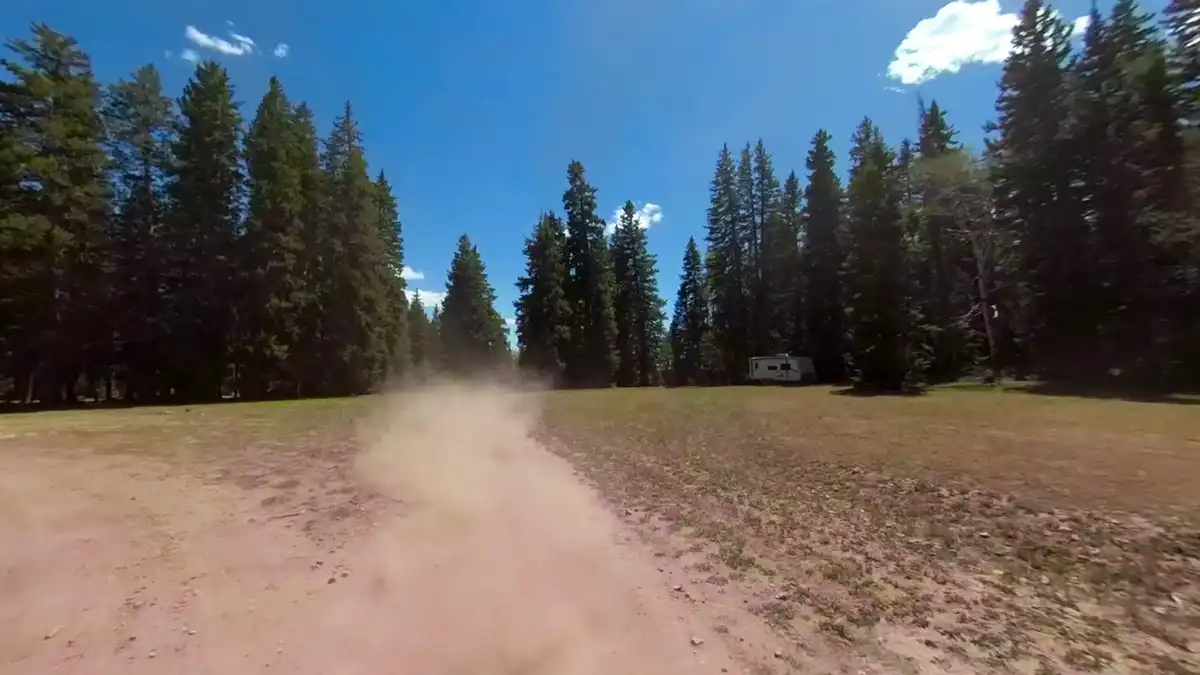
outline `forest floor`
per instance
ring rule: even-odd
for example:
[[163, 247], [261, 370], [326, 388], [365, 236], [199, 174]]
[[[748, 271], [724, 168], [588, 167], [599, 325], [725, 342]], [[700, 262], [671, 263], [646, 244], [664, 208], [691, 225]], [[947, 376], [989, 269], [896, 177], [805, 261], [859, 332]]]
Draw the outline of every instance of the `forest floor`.
[[81, 673], [557, 673], [970, 673], [1200, 673], [1200, 409], [1186, 402], [1140, 403], [952, 387], [914, 398], [838, 396], [828, 388], [647, 389], [518, 394], [495, 387], [439, 386], [407, 394], [359, 399], [2, 415], [0, 424], [0, 674]]

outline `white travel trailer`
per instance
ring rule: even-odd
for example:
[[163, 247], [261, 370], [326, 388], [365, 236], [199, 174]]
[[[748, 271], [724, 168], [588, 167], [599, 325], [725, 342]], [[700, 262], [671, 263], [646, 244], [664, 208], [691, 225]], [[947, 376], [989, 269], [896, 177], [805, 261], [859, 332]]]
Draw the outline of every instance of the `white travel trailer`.
[[815, 368], [810, 357], [791, 356], [785, 353], [772, 356], [750, 357], [748, 375], [751, 383], [783, 383], [806, 384], [814, 382], [816, 378]]

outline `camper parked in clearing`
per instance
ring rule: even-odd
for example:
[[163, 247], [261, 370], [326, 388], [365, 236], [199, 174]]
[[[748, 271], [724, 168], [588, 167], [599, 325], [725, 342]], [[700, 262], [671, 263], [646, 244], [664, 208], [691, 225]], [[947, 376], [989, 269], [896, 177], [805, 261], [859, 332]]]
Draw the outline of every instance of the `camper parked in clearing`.
[[749, 380], [753, 383], [779, 383], [806, 384], [814, 382], [816, 378], [815, 368], [810, 357], [791, 356], [785, 353], [772, 356], [751, 357], [749, 361]]

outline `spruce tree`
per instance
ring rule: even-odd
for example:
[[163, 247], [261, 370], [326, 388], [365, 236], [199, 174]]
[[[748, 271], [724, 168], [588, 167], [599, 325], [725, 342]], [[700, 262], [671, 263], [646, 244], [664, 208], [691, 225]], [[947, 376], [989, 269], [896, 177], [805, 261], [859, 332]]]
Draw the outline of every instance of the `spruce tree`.
[[917, 381], [922, 374], [910, 363], [909, 338], [911, 327], [908, 315], [907, 272], [904, 254], [904, 232], [900, 210], [901, 188], [894, 153], [885, 143], [878, 129], [868, 117], [860, 123], [852, 139], [851, 162], [847, 195], [846, 257], [842, 273], [848, 345], [848, 364], [856, 387], [875, 390], [898, 391]]
[[784, 351], [794, 354], [804, 353], [807, 349], [804, 332], [805, 308], [803, 288], [802, 246], [803, 230], [802, 190], [797, 177], [793, 171], [786, 178], [775, 210], [768, 219], [764, 238], [767, 255], [767, 276], [770, 281], [767, 306], [770, 310], [770, 332], [772, 342], [769, 353]]
[[614, 275], [614, 312], [617, 328], [616, 348], [618, 367], [615, 380], [618, 386], [648, 386], [656, 383], [659, 371], [658, 356], [659, 345], [663, 337], [662, 301], [658, 294], [656, 260], [649, 251], [646, 231], [640, 226], [635, 205], [630, 201], [626, 201], [612, 236], [611, 245]]
[[500, 366], [508, 357], [507, 334], [503, 320], [495, 309], [495, 292], [487, 278], [484, 265], [477, 249], [465, 233], [459, 239], [447, 278], [446, 293], [440, 316], [440, 329], [446, 370], [453, 373], [470, 374]]
[[1092, 327], [1080, 320], [1088, 311], [1086, 289], [1088, 282], [1087, 226], [1077, 200], [1076, 149], [1064, 126], [1069, 117], [1067, 67], [1070, 56], [1070, 27], [1041, 0], [1026, 0], [1013, 30], [1013, 49], [1003, 68], [996, 105], [997, 122], [989, 128], [998, 135], [989, 140], [993, 181], [1001, 224], [1019, 245], [1016, 283], [1024, 295], [1014, 306], [1013, 324], [1023, 337], [1022, 346], [1028, 357], [1050, 371], [1072, 369], [1091, 338]]
[[697, 385], [705, 382], [704, 358], [705, 340], [709, 330], [709, 306], [700, 251], [693, 237], [689, 238], [683, 260], [680, 282], [674, 307], [674, 313], [669, 332], [669, 338], [671, 359], [670, 368], [672, 383], [677, 386]]
[[303, 213], [304, 203], [300, 171], [295, 161], [293, 110], [277, 78], [272, 77], [247, 134], [245, 145], [248, 197], [248, 214], [240, 244], [240, 264], [243, 284], [239, 296], [239, 314], [241, 346], [240, 391], [244, 398], [293, 396], [303, 375], [297, 355], [301, 347], [302, 331], [301, 324], [305, 289]]
[[333, 368], [330, 384], [334, 393], [357, 394], [373, 390], [382, 385], [386, 376], [389, 355], [387, 326], [389, 269], [386, 246], [379, 235], [377, 191], [369, 177], [358, 126], [348, 102], [336, 121], [322, 159], [327, 194], [324, 211], [329, 247], [326, 260], [329, 289], [325, 302], [323, 336], [325, 343], [324, 357]]
[[566, 294], [567, 270], [565, 256], [565, 235], [561, 220], [551, 213], [543, 213], [531, 235], [525, 239], [524, 250], [526, 260], [525, 273], [516, 281], [520, 296], [515, 303], [519, 366], [549, 378], [555, 383], [563, 382], [565, 361], [569, 356], [571, 333], [571, 311]]
[[840, 382], [844, 373], [844, 321], [841, 270], [844, 260], [842, 240], [843, 197], [841, 184], [835, 171], [835, 157], [830, 144], [831, 136], [821, 129], [814, 135], [806, 163], [808, 179], [804, 194], [803, 223], [805, 234], [804, 256], [802, 262], [806, 342], [819, 381]]
[[408, 305], [405, 291], [406, 282], [401, 275], [404, 266], [402, 225], [397, 212], [397, 203], [384, 172], [380, 171], [374, 185], [379, 235], [384, 245], [386, 256], [384, 282], [386, 289], [386, 308], [383, 318], [383, 332], [384, 347], [387, 360], [386, 371], [391, 376], [401, 376], [411, 364], [409, 333], [406, 325], [408, 317]]
[[407, 321], [407, 327], [409, 335], [410, 353], [413, 370], [421, 377], [427, 376], [436, 365], [432, 362], [434, 354], [434, 340], [433, 327], [424, 305], [418, 295], [414, 295], [409, 303]]
[[745, 261], [744, 233], [741, 228], [744, 218], [738, 187], [737, 170], [732, 155], [726, 146], [721, 150], [710, 188], [710, 205], [708, 210], [706, 240], [707, 244], [706, 281], [711, 307], [711, 358], [707, 365], [716, 383], [735, 384], [743, 382], [750, 353], [747, 272]]
[[15, 378], [18, 391], [30, 392], [44, 403], [75, 402], [77, 380], [87, 375], [91, 380], [106, 374], [114, 327], [109, 312], [110, 252], [108, 159], [104, 151], [104, 125], [99, 115], [100, 89], [93, 76], [90, 60], [74, 40], [42, 24], [32, 24], [32, 40], [12, 39], [7, 46], [17, 59], [0, 59], [11, 78], [0, 90], [0, 118], [6, 138], [0, 147], [13, 154], [0, 161], [6, 165], [6, 212], [0, 216], [0, 251], [4, 260], [4, 305], [10, 324], [0, 335], [15, 342], [8, 359], [19, 369]]
[[610, 385], [617, 365], [613, 347], [616, 335], [612, 303], [613, 285], [610, 256], [604, 234], [604, 220], [597, 215], [596, 190], [588, 183], [581, 163], [574, 161], [568, 166], [568, 188], [562, 196], [567, 228], [565, 255], [568, 272], [567, 299], [571, 309], [571, 343], [565, 363], [565, 379], [570, 387], [604, 387]]
[[[938, 380], [955, 378], [964, 370], [969, 352], [967, 337], [962, 328], [962, 319], [970, 310], [969, 304], [962, 301], [972, 295], [971, 289], [963, 289], [958, 282], [964, 278], [962, 271], [970, 256], [961, 239], [951, 235], [960, 226], [947, 211], [913, 208], [910, 212], [915, 250], [914, 272], [922, 321], [931, 350], [930, 377]], [[936, 164], [940, 158], [957, 151], [957, 130], [949, 123], [945, 112], [935, 99], [926, 107], [923, 101], [919, 104], [918, 133], [914, 158], [908, 163], [915, 200], [926, 206], [940, 200], [937, 183], [922, 182], [920, 164]]]
[[239, 144], [242, 124], [227, 71], [214, 61], [200, 63], [179, 100], [179, 129], [173, 149], [174, 161], [170, 193], [172, 210], [166, 230], [170, 243], [171, 280], [168, 284], [169, 313], [172, 317], [171, 338], [175, 352], [170, 376], [177, 395], [188, 400], [212, 401], [220, 398], [230, 356], [235, 303], [240, 289], [237, 285], [236, 238], [241, 227], [244, 184]]
[[331, 263], [335, 242], [328, 223], [323, 216], [328, 189], [322, 169], [318, 135], [311, 110], [302, 102], [293, 107], [291, 118], [291, 150], [289, 157], [299, 177], [302, 202], [300, 221], [302, 242], [300, 267], [303, 281], [303, 305], [297, 318], [300, 338], [295, 357], [299, 374], [298, 396], [324, 395], [330, 392], [332, 364], [323, 359], [326, 349], [324, 308], [328, 306], [332, 288]]
[[158, 400], [167, 394], [163, 373], [171, 367], [174, 349], [170, 341], [170, 318], [165, 300], [168, 291], [167, 280], [173, 272], [168, 265], [172, 255], [164, 231], [169, 206], [166, 185], [172, 161], [171, 144], [174, 139], [174, 103], [163, 94], [160, 76], [154, 65], [140, 67], [130, 79], [117, 82], [108, 89], [104, 110], [114, 182], [114, 203], [112, 223], [113, 308], [112, 317], [116, 326], [115, 360], [124, 365], [124, 399], [132, 403]]

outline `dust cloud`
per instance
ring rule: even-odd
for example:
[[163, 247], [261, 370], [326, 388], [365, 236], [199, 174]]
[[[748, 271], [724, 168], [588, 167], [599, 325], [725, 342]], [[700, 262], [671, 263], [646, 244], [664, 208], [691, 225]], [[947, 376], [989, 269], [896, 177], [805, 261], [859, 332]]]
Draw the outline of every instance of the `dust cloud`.
[[[442, 383], [390, 395], [384, 407], [364, 424], [367, 441], [356, 466], [365, 480], [404, 503], [403, 514], [380, 528], [357, 567], [358, 596], [346, 594], [341, 605], [326, 612], [329, 633], [343, 639], [338, 673], [377, 673], [382, 658], [390, 659], [395, 671], [415, 675], [518, 674], [568, 675], [714, 672], [730, 658], [714, 643], [697, 650], [691, 641], [698, 619], [679, 614], [664, 596], [663, 582], [646, 553], [628, 542], [620, 523], [575, 475], [568, 464], [539, 445], [531, 436], [539, 414], [540, 395], [495, 384]], [[364, 612], [385, 625], [368, 631], [346, 629], [364, 623]]]

